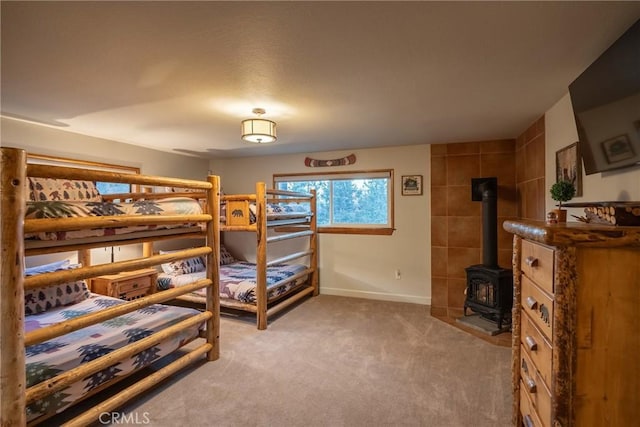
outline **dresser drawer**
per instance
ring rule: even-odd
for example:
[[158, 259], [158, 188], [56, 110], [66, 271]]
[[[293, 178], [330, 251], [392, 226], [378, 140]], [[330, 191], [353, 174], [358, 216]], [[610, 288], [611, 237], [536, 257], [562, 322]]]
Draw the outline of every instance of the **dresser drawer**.
[[521, 380], [520, 385], [520, 412], [522, 416], [523, 426], [528, 427], [545, 427], [535, 410], [526, 390], [523, 382]]
[[522, 242], [521, 270], [524, 274], [539, 285], [542, 289], [551, 294], [554, 293], [553, 285], [554, 271], [554, 250], [550, 248], [524, 240]]
[[552, 325], [554, 313], [553, 299], [539, 288], [530, 280], [526, 277], [522, 275], [522, 281], [521, 300], [522, 308], [530, 317], [547, 339], [552, 342]]
[[527, 354], [524, 348], [521, 345], [521, 356], [520, 369], [521, 387], [523, 387], [532, 407], [538, 415], [544, 426], [551, 426], [551, 396], [545, 385], [535, 364]]
[[145, 291], [149, 289], [151, 285], [151, 277], [147, 276], [140, 277], [126, 280], [124, 280], [117, 283], [119, 294], [143, 290]]
[[523, 311], [521, 317], [521, 342], [524, 349], [537, 368], [548, 389], [551, 389], [552, 361], [552, 347], [535, 325], [533, 320]]

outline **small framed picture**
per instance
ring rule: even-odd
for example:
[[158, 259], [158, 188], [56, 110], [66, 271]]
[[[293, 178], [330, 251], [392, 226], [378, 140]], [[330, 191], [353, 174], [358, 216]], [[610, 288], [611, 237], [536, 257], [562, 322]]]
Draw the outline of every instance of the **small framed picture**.
[[628, 136], [625, 134], [612, 138], [601, 143], [606, 159], [608, 163], [613, 163], [625, 160], [634, 157], [635, 155]]
[[422, 175], [407, 175], [401, 177], [402, 193], [403, 196], [412, 195], [423, 195], [422, 180]]
[[582, 196], [582, 178], [581, 157], [579, 154], [579, 145], [577, 142], [561, 149], [556, 152], [556, 182], [563, 181], [567, 181], [571, 182], [576, 190], [576, 196]]

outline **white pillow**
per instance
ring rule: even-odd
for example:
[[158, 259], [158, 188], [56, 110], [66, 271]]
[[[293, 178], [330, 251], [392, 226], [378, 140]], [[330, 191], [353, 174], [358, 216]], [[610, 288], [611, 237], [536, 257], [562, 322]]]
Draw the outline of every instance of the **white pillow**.
[[224, 245], [220, 245], [220, 265], [226, 265], [231, 264], [237, 262], [237, 261], [234, 256], [230, 253]]
[[42, 265], [33, 267], [25, 268], [25, 276], [30, 276], [44, 273], [55, 272], [53, 271], [72, 269], [80, 266], [77, 264], [71, 264], [70, 260], [66, 259], [68, 260], [64, 260]]
[[[69, 305], [80, 302], [86, 299], [90, 296], [90, 292], [84, 280], [80, 280], [73, 282], [63, 283], [58, 285], [27, 290], [24, 295], [25, 305], [25, 314], [30, 315], [40, 313], [56, 307]], [[69, 260], [66, 260], [30, 268], [25, 270], [27, 276], [62, 270], [66, 270], [80, 267], [80, 264], [71, 264]]]
[[[163, 272], [167, 274], [176, 275], [192, 273], [204, 271], [206, 269], [204, 256], [199, 256], [191, 258], [179, 260], [168, 263], [161, 264]], [[160, 254], [165, 254], [172, 253], [177, 251], [162, 251], [161, 249]]]

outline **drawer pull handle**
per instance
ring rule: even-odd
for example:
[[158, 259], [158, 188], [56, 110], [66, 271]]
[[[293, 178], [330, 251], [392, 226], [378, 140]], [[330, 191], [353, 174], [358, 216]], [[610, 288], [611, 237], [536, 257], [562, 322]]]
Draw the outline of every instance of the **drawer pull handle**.
[[531, 351], [537, 351], [537, 344], [533, 337], [529, 336], [526, 336], [525, 338], [525, 342], [530, 352]]
[[132, 286], [134, 289], [138, 288], [139, 284], [138, 286], [138, 283], [134, 283], [136, 284], [132, 284], [134, 285]]
[[534, 297], [530, 296], [526, 298], [526, 304], [531, 310], [535, 310], [537, 306], [537, 302]]
[[523, 424], [527, 427], [535, 427], [535, 425], [530, 415], [529, 416], [528, 414], [523, 417]]
[[537, 387], [535, 381], [532, 379], [527, 377], [524, 382], [526, 386], [528, 392], [532, 394], [535, 394], [537, 390]]
[[532, 256], [528, 256], [525, 260], [526, 265], [530, 267], [536, 267], [538, 264], [538, 259]]

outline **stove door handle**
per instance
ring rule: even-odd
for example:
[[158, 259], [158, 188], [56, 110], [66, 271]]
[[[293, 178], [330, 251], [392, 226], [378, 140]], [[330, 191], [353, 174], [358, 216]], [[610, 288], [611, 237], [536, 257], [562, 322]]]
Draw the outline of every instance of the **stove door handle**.
[[537, 351], [537, 344], [534, 338], [530, 336], [526, 336], [525, 339], [526, 344], [530, 352], [531, 351]]
[[532, 310], [536, 310], [537, 304], [537, 302], [534, 297], [530, 296], [526, 298], [526, 305]]

